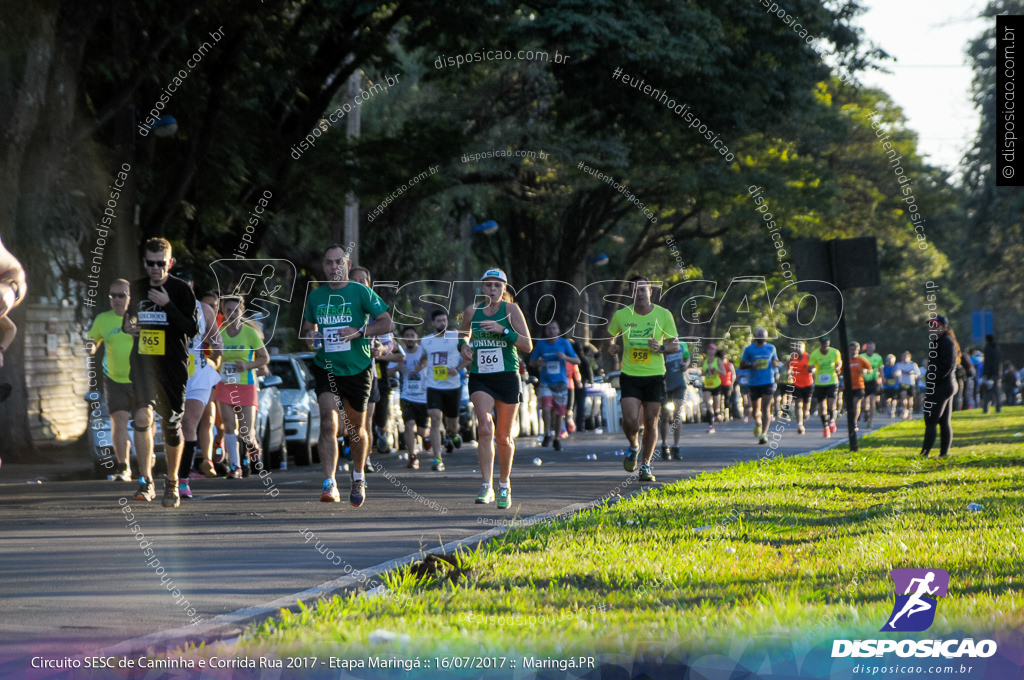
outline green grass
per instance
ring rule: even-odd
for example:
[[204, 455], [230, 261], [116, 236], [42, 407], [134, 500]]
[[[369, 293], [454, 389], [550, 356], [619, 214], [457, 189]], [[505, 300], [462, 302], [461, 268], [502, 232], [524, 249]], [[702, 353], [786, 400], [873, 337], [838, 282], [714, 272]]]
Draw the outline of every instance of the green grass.
[[[472, 575], [456, 585], [393, 573], [386, 582], [401, 598], [336, 597], [316, 607], [282, 615], [246, 632], [237, 653], [320, 654], [371, 650], [366, 636], [378, 627], [411, 636], [401, 651], [410, 655], [501, 653], [516, 650], [553, 654], [634, 653], [641, 649], [708, 649], [735, 639], [798, 639], [808, 644], [837, 637], [875, 635], [891, 610], [893, 586], [887, 572], [893, 568], [943, 568], [951, 574], [949, 596], [941, 602], [931, 632], [938, 636], [960, 630], [981, 631], [1024, 629], [1020, 543], [1024, 516], [1024, 436], [1024, 407], [983, 416], [977, 411], [956, 413], [954, 448], [949, 462], [917, 457], [923, 427], [920, 422], [897, 423], [862, 440], [859, 453], [851, 453], [845, 446], [814, 455], [742, 464], [556, 522], [517, 528], [466, 556]], [[984, 505], [983, 512], [968, 512], [970, 501]], [[520, 616], [517, 624], [490, 618]], [[783, 436], [796, 437], [794, 426]]]

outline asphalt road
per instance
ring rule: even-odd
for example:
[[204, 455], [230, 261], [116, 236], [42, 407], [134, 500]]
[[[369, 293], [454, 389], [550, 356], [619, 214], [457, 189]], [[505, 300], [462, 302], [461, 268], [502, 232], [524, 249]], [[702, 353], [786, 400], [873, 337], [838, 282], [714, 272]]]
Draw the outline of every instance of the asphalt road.
[[[394, 455], [374, 455], [395, 479], [369, 474], [366, 504], [357, 510], [347, 503], [347, 484], [342, 483], [342, 504], [319, 503], [320, 469], [306, 467], [272, 472], [268, 486], [256, 476], [241, 480], [199, 480], [192, 485], [196, 497], [178, 509], [164, 509], [158, 501], [146, 504], [131, 499], [137, 484], [102, 480], [25, 483], [14, 464], [0, 469], [0, 675], [24, 666], [29, 656], [84, 653], [141, 636], [190, 625], [189, 604], [203, 621], [282, 598], [336, 579], [345, 572], [337, 564], [363, 570], [385, 561], [473, 536], [513, 517], [528, 517], [605, 497], [616, 491], [623, 495], [765, 455], [765, 447], [756, 445], [750, 425], [731, 423], [709, 436], [698, 424], [684, 428], [683, 461], [654, 462], [658, 483], [642, 485], [625, 472], [615, 451], [626, 446], [623, 435], [576, 434], [561, 452], [540, 448], [534, 439], [520, 438], [512, 478], [513, 508], [505, 511], [473, 503], [479, 487], [475, 448], [464, 447], [447, 458], [447, 472], [411, 471]], [[799, 437], [791, 426], [782, 438], [780, 453], [793, 455], [836, 442], [809, 433]], [[142, 532], [154, 553], [145, 556], [135, 532]], [[167, 592], [171, 579], [181, 598]], [[136, 528], [122, 509], [130, 506]], [[531, 463], [536, 456], [544, 462], [539, 468]], [[325, 557], [314, 545], [333, 552]], [[598, 461], [585, 459], [596, 452]]]

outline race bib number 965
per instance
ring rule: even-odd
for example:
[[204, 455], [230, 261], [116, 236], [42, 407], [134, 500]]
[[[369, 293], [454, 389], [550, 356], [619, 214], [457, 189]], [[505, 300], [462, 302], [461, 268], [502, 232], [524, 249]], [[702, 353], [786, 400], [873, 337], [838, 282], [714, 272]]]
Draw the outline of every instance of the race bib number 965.
[[139, 355], [148, 355], [161, 356], [165, 355], [165, 332], [162, 330], [140, 330], [139, 343]]

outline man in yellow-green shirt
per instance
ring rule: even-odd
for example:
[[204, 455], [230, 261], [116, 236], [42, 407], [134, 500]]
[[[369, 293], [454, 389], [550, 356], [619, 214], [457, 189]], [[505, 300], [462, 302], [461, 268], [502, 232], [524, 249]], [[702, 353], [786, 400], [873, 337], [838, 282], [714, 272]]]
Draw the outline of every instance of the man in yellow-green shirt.
[[640, 424], [640, 414], [642, 406], [644, 430], [642, 449], [643, 454], [639, 476], [639, 481], [656, 481], [650, 465], [657, 439], [659, 414], [665, 398], [664, 378], [666, 370], [664, 356], [679, 351], [676, 325], [668, 309], [651, 303], [651, 283], [646, 277], [634, 276], [630, 280], [634, 288], [634, 306], [619, 309], [613, 316], [607, 328], [611, 341], [609, 349], [614, 356], [621, 351], [615, 339], [621, 334], [623, 338], [623, 352], [620, 380], [622, 425], [630, 447], [624, 462], [625, 471], [630, 472], [636, 469], [638, 453], [642, 450], [637, 440]]
[[112, 309], [98, 315], [94, 320], [87, 336], [91, 342], [87, 347], [92, 355], [104, 344], [103, 373], [103, 392], [112, 423], [112, 444], [118, 467], [114, 472], [114, 479], [118, 481], [132, 481], [129, 459], [128, 425], [134, 402], [134, 390], [129, 378], [130, 368], [130, 356], [134, 341], [132, 336], [122, 331], [123, 318], [130, 299], [130, 282], [124, 279], [117, 279], [111, 283], [108, 295]]
[[835, 419], [839, 372], [842, 367], [842, 359], [838, 350], [830, 347], [830, 340], [828, 336], [822, 336], [819, 341], [819, 348], [810, 353], [809, 364], [815, 377], [814, 390], [814, 398], [819, 404], [819, 412], [824, 430], [823, 437], [830, 438], [837, 428]]

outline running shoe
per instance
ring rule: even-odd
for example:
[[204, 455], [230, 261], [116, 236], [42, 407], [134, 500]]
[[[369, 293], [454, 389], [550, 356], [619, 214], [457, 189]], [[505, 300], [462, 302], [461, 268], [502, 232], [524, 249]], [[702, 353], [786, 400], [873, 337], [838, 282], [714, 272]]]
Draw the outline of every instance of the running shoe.
[[326, 479], [323, 484], [322, 490], [322, 494], [320, 498], [320, 502], [331, 503], [335, 503], [340, 502], [340, 495], [333, 479]]
[[709, 424], [707, 431], [708, 434], [714, 434], [716, 431], [713, 424]]
[[242, 470], [233, 466], [226, 476], [227, 479], [241, 479], [243, 476]]
[[169, 508], [176, 508], [180, 506], [180, 500], [179, 487], [177, 483], [172, 483], [165, 479], [165, 489], [162, 502], [163, 506]]
[[624, 459], [624, 469], [628, 472], [632, 472], [636, 469], [637, 463], [638, 453], [637, 449], [630, 448], [627, 453]]
[[364, 467], [364, 472], [369, 473], [375, 473], [376, 471], [368, 456], [365, 462]]
[[135, 495], [134, 500], [141, 501], [152, 502], [155, 498], [156, 495], [153, 483], [144, 478], [140, 478], [139, 483], [140, 485]]
[[949, 457], [948, 453], [940, 453], [938, 457], [938, 459], [942, 460], [946, 460]]
[[652, 482], [657, 480], [650, 465], [645, 464], [640, 466], [640, 470], [638, 478], [640, 482]]
[[132, 477], [130, 467], [129, 465], [125, 465], [119, 472], [115, 474], [114, 479], [115, 481], [119, 481], [128, 482], [132, 481]]
[[768, 443], [768, 439], [766, 435], [762, 434], [760, 436], [758, 441], [759, 445], [765, 445]]
[[571, 417], [567, 417], [566, 422], [566, 428], [569, 433], [574, 433], [576, 430], [576, 426], [574, 421]]
[[180, 498], [187, 499], [191, 499], [193, 497], [189, 482], [188, 480], [179, 480], [178, 489]]
[[353, 507], [361, 507], [364, 502], [366, 494], [366, 488], [363, 480], [353, 480], [351, 484], [350, 497], [350, 502]]
[[510, 487], [501, 487], [498, 494], [496, 507], [499, 509], [506, 509], [510, 507], [511, 503], [511, 494]]
[[446, 438], [444, 442], [444, 448], [447, 453], [452, 453], [454, 449], [454, 444], [450, 438]]
[[837, 425], [835, 420], [834, 419], [829, 422], [829, 428], [831, 433], [836, 433], [837, 429]]
[[217, 473], [214, 465], [212, 461], [204, 458], [199, 463], [198, 469], [201, 474], [208, 478], [216, 477]]
[[411, 456], [409, 461], [406, 467], [409, 469], [418, 470], [420, 465], [417, 456]]
[[460, 449], [462, 445], [462, 439], [459, 434], [455, 434], [452, 438], [452, 442], [455, 449]]
[[552, 442], [554, 435], [553, 431], [544, 435], [542, 443], [542, 447], [548, 447]]
[[797, 430], [798, 434], [803, 434], [806, 432], [806, 428], [803, 424], [799, 424]]
[[481, 490], [477, 497], [475, 502], [478, 504], [489, 504], [495, 501], [495, 496], [491, 484], [482, 484]]
[[431, 470], [437, 472], [442, 472], [446, 469], [442, 459], [436, 458], [433, 463]]
[[754, 429], [754, 436], [758, 438], [761, 434], [761, 427], [760, 423], [756, 423]]
[[823, 437], [826, 438], [830, 438], [831, 436], [831, 429], [826, 424], [823, 429]]
[[930, 452], [928, 451], [921, 451], [919, 454], [919, 456], [928, 458]]
[[558, 438], [561, 439], [567, 439], [569, 435], [569, 434], [567, 430], [564, 429], [559, 433]]
[[554, 451], [562, 451], [562, 444], [560, 440], [561, 439], [557, 439], [553, 440], [553, 447]]

